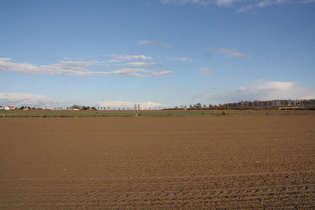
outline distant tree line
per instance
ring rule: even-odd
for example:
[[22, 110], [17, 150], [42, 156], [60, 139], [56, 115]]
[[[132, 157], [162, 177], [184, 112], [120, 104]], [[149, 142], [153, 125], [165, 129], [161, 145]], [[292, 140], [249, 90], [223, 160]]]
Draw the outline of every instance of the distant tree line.
[[257, 108], [261, 107], [265, 108], [272, 107], [296, 107], [302, 107], [315, 106], [315, 99], [310, 99], [306, 100], [281, 100], [261, 101], [241, 101], [237, 103], [232, 103], [224, 104], [224, 106], [227, 106], [231, 108]]
[[315, 99], [301, 99], [299, 100], [280, 100], [258, 101], [259, 100], [251, 101], [242, 101], [234, 103], [219, 104], [215, 105], [213, 104], [205, 105], [207, 104], [202, 105], [201, 103], [197, 103], [192, 105], [187, 106], [183, 106], [172, 108], [170, 109], [186, 109], [190, 110], [207, 109], [219, 110], [228, 109], [242, 110], [249, 109], [275, 109], [281, 107], [299, 107], [302, 109], [315, 109]]
[[30, 106], [22, 106], [18, 109], [22, 110], [26, 110], [27, 109], [28, 110], [35, 109], [35, 107], [31, 108]]
[[69, 107], [67, 107], [67, 110], [71, 109], [74, 110], [97, 110], [97, 108], [96, 107], [84, 106], [86, 105], [82, 106], [81, 106], [74, 104], [73, 106]]

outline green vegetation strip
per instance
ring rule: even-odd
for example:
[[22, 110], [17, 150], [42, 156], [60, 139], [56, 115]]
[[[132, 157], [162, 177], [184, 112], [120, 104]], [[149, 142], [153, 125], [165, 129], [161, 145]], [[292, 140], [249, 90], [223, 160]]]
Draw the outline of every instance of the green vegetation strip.
[[202, 112], [157, 112], [159, 113], [151, 112], [143, 112], [145, 113], [140, 113], [140, 116], [207, 116], [211, 115], [212, 116], [218, 116], [222, 115], [222, 113], [218, 113]]
[[2, 112], [2, 114], [0, 117], [45, 117], [43, 118], [48, 117], [104, 117], [119, 116], [123, 117], [132, 116], [134, 115], [130, 113], [7, 113], [3, 114]]
[[[0, 113], [0, 117], [44, 117], [42, 118], [51, 117], [130, 117], [134, 116], [134, 113], [130, 112], [85, 112], [87, 113], [81, 112], [76, 113], [72, 112], [63, 112], [57, 113], [59, 112], [55, 112], [49, 113], [51, 112], [44, 113], [46, 112], [38, 113], [29, 113], [21, 111], [22, 112], [2, 112]], [[216, 113], [210, 112], [178, 112], [166, 111], [164, 112], [143, 112], [139, 113], [139, 117], [143, 116], [144, 117], [150, 117], [183, 116], [213, 116], [234, 115], [244, 115], [244, 113], [236, 113], [214, 112]]]

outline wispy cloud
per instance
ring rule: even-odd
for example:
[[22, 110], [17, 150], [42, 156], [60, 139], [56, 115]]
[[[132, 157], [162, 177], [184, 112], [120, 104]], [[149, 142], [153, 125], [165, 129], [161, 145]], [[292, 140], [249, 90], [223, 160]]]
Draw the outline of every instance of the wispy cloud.
[[167, 60], [182, 61], [188, 61], [192, 62], [192, 59], [187, 57], [168, 57]]
[[198, 4], [202, 5], [211, 3], [216, 0], [160, 0], [162, 3], [167, 4], [181, 5], [190, 4]]
[[217, 5], [221, 7], [230, 7], [234, 4], [240, 2], [240, 0], [216, 0], [215, 3]]
[[141, 55], [121, 55], [113, 54], [112, 57], [113, 58], [109, 61], [107, 62], [110, 63], [121, 62], [133, 60], [152, 60], [152, 57], [151, 56]]
[[286, 0], [259, 0], [261, 1], [252, 2], [254, 3], [242, 5], [239, 9], [240, 12], [242, 12], [255, 8], [263, 8], [268, 6], [284, 4], [287, 3], [292, 2], [294, 1]]
[[211, 50], [216, 54], [222, 54], [226, 57], [243, 57], [248, 58], [251, 56], [244, 54], [243, 54], [235, 50], [237, 49], [233, 48], [231, 49], [221, 48], [210, 48], [210, 50]]
[[269, 6], [286, 4], [291, 3], [314, 3], [315, 1], [315, 0], [160, 0], [161, 2], [165, 4], [182, 5], [188, 4], [207, 5], [216, 5], [220, 7], [237, 7], [241, 13], [242, 12], [255, 8], [263, 8]]
[[199, 75], [203, 75], [212, 76], [212, 69], [209, 67], [205, 68], [202, 68], [197, 71], [198, 76]]
[[125, 76], [140, 77], [144, 77], [142, 78], [149, 77], [154, 77], [161, 76], [173, 73], [173, 71], [167, 71], [157, 72], [144, 69], [138, 68], [123, 68], [125, 69], [120, 69], [115, 71], [109, 72], [98, 72], [99, 75], [120, 75]]
[[[0, 71], [6, 71], [23, 73], [28, 74], [49, 74], [53, 75], [57, 74], [61, 74], [69, 76], [101, 76], [116, 75], [136, 77], [153, 77], [165, 75], [173, 73], [172, 71], [167, 71], [157, 72], [144, 69], [140, 68], [125, 68], [112, 71], [92, 71], [88, 70], [88, 67], [98, 66], [102, 63], [94, 61], [61, 61], [55, 64], [47, 65], [43, 65], [39, 66], [28, 63], [24, 63], [12, 62], [10, 58], [0, 58]], [[121, 58], [127, 60], [136, 59], [151, 59], [150, 57], [139, 55], [141, 56], [125, 56]]]
[[149, 63], [145, 62], [129, 62], [122, 65], [126, 66], [139, 67], [156, 67], [160, 65], [158, 64], [153, 62]]
[[148, 40], [141, 40], [137, 42], [139, 43], [137, 44], [142, 45], [154, 45], [159, 46], [170, 47], [171, 45], [167, 43], [160, 42]]
[[7, 106], [12, 105], [17, 107], [26, 106], [34, 107], [39, 108], [51, 108], [64, 107], [62, 108], [68, 107], [74, 104], [79, 104], [99, 107], [122, 108], [133, 108], [135, 104], [139, 104], [141, 109], [155, 108], [159, 108], [170, 107], [170, 106], [159, 103], [151, 102], [150, 101], [146, 102], [139, 102], [117, 101], [97, 101], [92, 104], [85, 104], [82, 102], [78, 101], [61, 99], [39, 94], [29, 93], [15, 93], [17, 92], [9, 93], [0, 93], [0, 104], [3, 106]]
[[118, 108], [134, 108], [135, 104], [140, 105], [140, 109], [157, 108], [163, 108], [167, 106], [160, 103], [150, 102], [138, 102], [120, 101], [97, 101], [97, 106], [103, 107]]
[[229, 92], [218, 94], [213, 94], [209, 93], [201, 94], [201, 98], [206, 99], [210, 101], [216, 101], [220, 103], [244, 101], [265, 100], [288, 99], [310, 99], [315, 98], [315, 88], [301, 87], [297, 86], [299, 82], [293, 81], [289, 82], [277, 81], [266, 81], [260, 80], [256, 81], [254, 85], [247, 87], [241, 87], [236, 90]]
[[22, 63], [15, 62], [13, 61], [9, 58], [0, 58], [0, 71], [7, 71], [24, 73], [29, 74], [54, 74], [75, 75], [80, 75], [89, 74], [90, 72], [86, 70], [86, 68], [92, 66], [99, 65], [97, 62], [93, 61], [59, 61], [58, 63], [49, 65], [43, 65], [39, 66], [24, 62]]
[[0, 104], [4, 106], [11, 105], [13, 105], [17, 107], [26, 106], [34, 107], [47, 108], [62, 107], [66, 107], [74, 103], [74, 101], [67, 100], [63, 100], [56, 98], [50, 97], [45, 95], [41, 95], [32, 93], [0, 93]]

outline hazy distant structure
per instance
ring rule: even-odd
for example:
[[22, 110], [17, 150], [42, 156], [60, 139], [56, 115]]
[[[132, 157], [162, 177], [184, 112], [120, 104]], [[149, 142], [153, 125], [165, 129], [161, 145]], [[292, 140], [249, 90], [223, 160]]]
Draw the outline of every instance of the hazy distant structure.
[[135, 104], [134, 109], [134, 116], [138, 116], [140, 112], [140, 105], [138, 104], [139, 105]]

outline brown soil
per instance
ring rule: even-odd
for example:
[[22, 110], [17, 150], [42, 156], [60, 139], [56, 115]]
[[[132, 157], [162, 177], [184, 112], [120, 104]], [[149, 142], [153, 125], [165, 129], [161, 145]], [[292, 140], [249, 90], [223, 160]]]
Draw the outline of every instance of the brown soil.
[[0, 118], [0, 209], [60, 209], [77, 208], [82, 209], [101, 208], [183, 208], [187, 209], [206, 208], [315, 208], [315, 115], [263, 115], [259, 116], [211, 116], [189, 117], [117, 117], [93, 118]]

